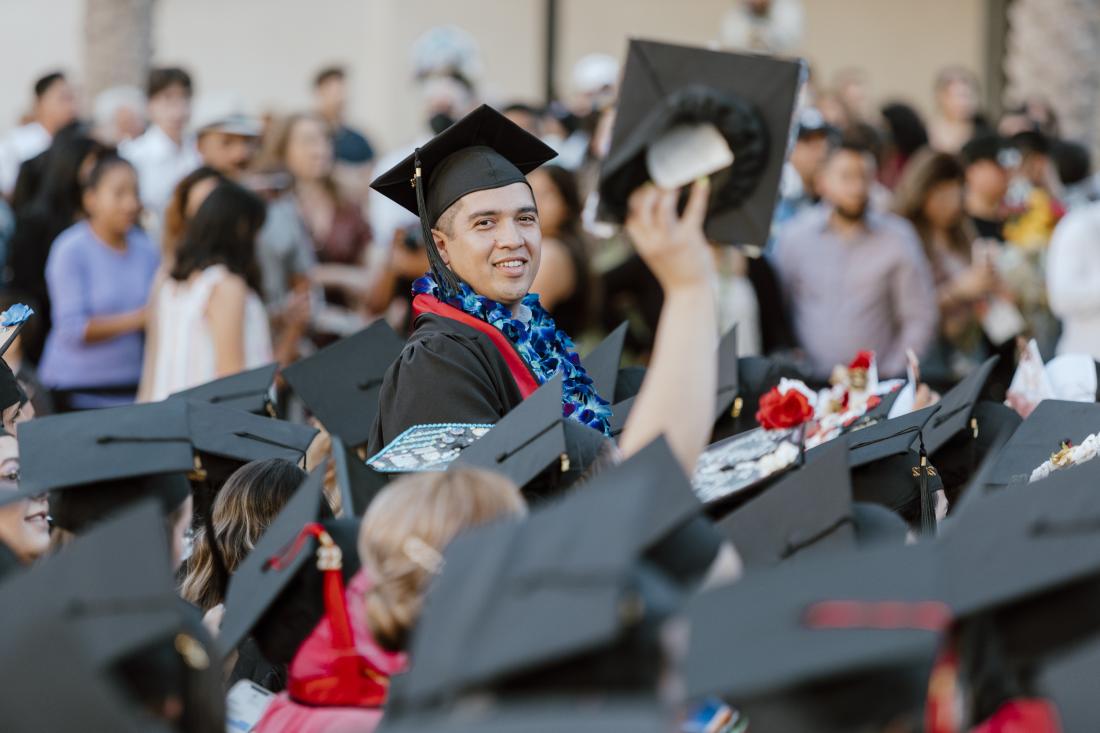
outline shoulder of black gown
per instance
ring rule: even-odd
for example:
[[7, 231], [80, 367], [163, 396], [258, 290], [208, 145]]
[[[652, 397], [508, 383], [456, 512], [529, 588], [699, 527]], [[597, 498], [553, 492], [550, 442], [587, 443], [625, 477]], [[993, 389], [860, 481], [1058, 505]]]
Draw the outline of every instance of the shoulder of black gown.
[[408, 428], [419, 424], [445, 422], [494, 423], [522, 401], [522, 395], [503, 358], [491, 340], [474, 328], [444, 317], [429, 314], [420, 317], [400, 356], [387, 371], [380, 391], [378, 412], [368, 444], [368, 452], [373, 455]]

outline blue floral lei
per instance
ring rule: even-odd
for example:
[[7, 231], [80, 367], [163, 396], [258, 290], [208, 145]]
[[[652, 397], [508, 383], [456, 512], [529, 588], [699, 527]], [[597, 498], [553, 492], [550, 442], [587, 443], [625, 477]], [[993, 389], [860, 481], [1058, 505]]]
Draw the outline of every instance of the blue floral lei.
[[597, 394], [592, 381], [582, 365], [569, 336], [558, 328], [549, 313], [541, 307], [537, 294], [528, 294], [521, 302], [531, 310], [532, 317], [528, 324], [514, 318], [509, 309], [497, 302], [476, 293], [465, 283], [460, 283], [460, 292], [451, 297], [444, 297], [433, 276], [429, 273], [415, 281], [412, 288], [414, 294], [427, 294], [497, 328], [515, 347], [541, 385], [561, 371], [563, 378], [563, 416], [610, 435], [609, 419], [611, 415], [609, 403]]

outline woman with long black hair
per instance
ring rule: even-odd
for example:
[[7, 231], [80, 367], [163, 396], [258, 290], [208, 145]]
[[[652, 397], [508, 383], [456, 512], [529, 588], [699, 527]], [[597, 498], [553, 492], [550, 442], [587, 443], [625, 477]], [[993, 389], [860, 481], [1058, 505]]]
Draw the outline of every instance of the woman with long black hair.
[[139, 400], [160, 400], [175, 392], [250, 368], [261, 366], [273, 360], [268, 319], [260, 297], [260, 277], [256, 259], [256, 236], [264, 222], [265, 210], [262, 200], [239, 185], [225, 181], [212, 191], [188, 224], [169, 274], [157, 287], [150, 301], [149, 330]]

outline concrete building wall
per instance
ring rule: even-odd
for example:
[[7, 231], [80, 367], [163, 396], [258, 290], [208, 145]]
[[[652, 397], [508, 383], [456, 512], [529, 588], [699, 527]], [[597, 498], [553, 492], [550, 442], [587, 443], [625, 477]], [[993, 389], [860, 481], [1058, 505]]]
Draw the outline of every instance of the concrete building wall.
[[[419, 34], [438, 23], [456, 24], [468, 30], [480, 43], [485, 67], [484, 89], [493, 100], [539, 100], [543, 87], [544, 0], [157, 0], [154, 46], [157, 63], [180, 63], [193, 71], [200, 89], [239, 89], [254, 113], [269, 109], [286, 112], [309, 104], [309, 81], [316, 68], [330, 62], [346, 63], [353, 73], [351, 117], [369, 129], [383, 147], [409, 140], [417, 130], [419, 102], [410, 79], [410, 45]], [[819, 79], [827, 80], [839, 69], [855, 65], [867, 70], [875, 99], [906, 98], [927, 110], [931, 103], [930, 83], [938, 67], [959, 62], [980, 72], [984, 40], [984, 0], [805, 0], [804, 54], [814, 65]], [[584, 54], [597, 50], [621, 56], [630, 35], [699, 45], [715, 41], [723, 14], [733, 0], [559, 0], [560, 26], [557, 72], [562, 91], [566, 91], [571, 65]], [[78, 80], [83, 44], [83, 0], [0, 0], [0, 130], [9, 127], [28, 106], [30, 80], [54, 66], [74, 69]]]

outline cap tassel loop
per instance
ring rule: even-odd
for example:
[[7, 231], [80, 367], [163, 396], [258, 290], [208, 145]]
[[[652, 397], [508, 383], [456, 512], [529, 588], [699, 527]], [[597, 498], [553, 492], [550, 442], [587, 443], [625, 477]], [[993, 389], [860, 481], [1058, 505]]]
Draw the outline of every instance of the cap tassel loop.
[[325, 706], [380, 707], [384, 704], [388, 690], [389, 680], [358, 652], [347, 606], [342, 563], [342, 551], [322, 525], [312, 522], [304, 526], [289, 548], [279, 555], [268, 560], [268, 568], [284, 569], [297, 557], [308, 538], [313, 537], [319, 542], [316, 553], [318, 570], [322, 573], [325, 616], [330, 625], [332, 652], [331, 671], [326, 674], [303, 678], [293, 678], [288, 681], [288, 691], [291, 698], [300, 703]]
[[438, 285], [444, 296], [449, 298], [457, 294], [460, 288], [457, 276], [448, 268], [436, 246], [428, 218], [421, 162], [419, 156], [419, 147], [414, 152], [414, 159], [415, 171], [412, 184], [416, 192], [416, 199], [425, 247], [430, 267]]

